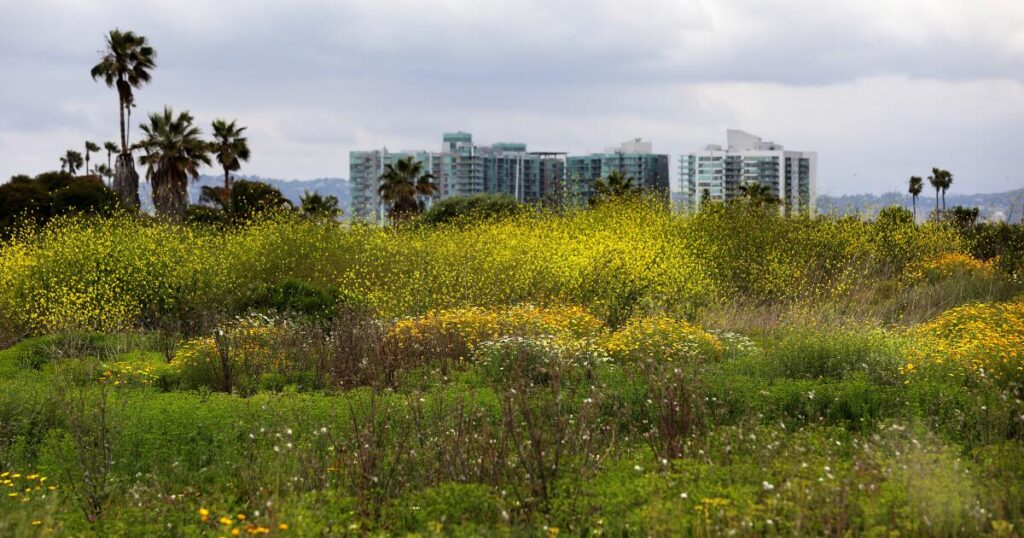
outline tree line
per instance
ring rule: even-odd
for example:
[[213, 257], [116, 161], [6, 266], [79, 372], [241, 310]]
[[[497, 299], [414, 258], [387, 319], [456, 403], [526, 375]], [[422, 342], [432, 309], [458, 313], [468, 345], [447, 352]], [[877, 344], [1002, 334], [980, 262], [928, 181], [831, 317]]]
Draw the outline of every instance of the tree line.
[[[118, 206], [136, 212], [140, 207], [139, 174], [136, 170], [136, 155], [152, 188], [152, 200], [157, 216], [174, 220], [224, 221], [260, 210], [293, 205], [276, 188], [259, 182], [239, 180], [232, 176], [252, 157], [245, 129], [237, 120], [216, 119], [211, 122], [211, 139], [206, 139], [190, 111], [177, 112], [169, 106], [150, 114], [139, 127], [143, 136], [136, 142], [131, 141], [131, 115], [136, 106], [136, 93], [151, 80], [158, 55], [145, 36], [115, 28], [107, 33], [100, 59], [90, 70], [91, 78], [117, 91], [119, 139], [101, 144], [86, 139], [80, 151], [71, 148], [59, 157], [60, 171], [34, 177], [16, 176], [9, 184], [1, 186], [4, 201], [0, 205], [0, 227], [11, 227], [16, 218], [29, 217], [39, 222], [61, 213], [91, 209], [105, 214]], [[306, 215], [333, 218], [341, 214], [337, 198], [307, 192], [301, 199], [300, 211]], [[217, 166], [223, 171], [223, 186], [203, 187], [199, 206], [189, 206], [188, 182], [197, 180], [202, 166]], [[93, 162], [105, 150], [107, 163]], [[72, 192], [55, 198], [56, 193], [70, 188]], [[71, 196], [73, 203], [69, 205], [62, 200]]]

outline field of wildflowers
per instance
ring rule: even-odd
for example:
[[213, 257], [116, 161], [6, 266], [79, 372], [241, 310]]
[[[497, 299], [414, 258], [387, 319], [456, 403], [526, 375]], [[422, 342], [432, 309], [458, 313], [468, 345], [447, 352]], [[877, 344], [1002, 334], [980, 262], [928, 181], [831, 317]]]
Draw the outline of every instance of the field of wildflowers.
[[970, 241], [954, 228], [893, 218], [784, 217], [746, 206], [713, 207], [697, 215], [670, 214], [656, 204], [634, 201], [563, 213], [523, 212], [500, 219], [455, 225], [414, 223], [384, 228], [271, 215], [229, 230], [122, 217], [100, 219], [58, 218], [42, 229], [23, 229], [0, 248], [0, 536], [77, 536], [633, 536], [1020, 536], [1024, 530], [1024, 307], [1019, 276], [1005, 272], [1012, 264], [973, 258]]

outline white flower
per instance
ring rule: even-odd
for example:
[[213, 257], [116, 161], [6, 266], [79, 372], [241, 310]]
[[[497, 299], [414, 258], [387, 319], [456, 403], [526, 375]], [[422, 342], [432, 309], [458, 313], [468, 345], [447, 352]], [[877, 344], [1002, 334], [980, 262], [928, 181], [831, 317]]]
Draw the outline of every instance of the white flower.
[[762, 486], [765, 491], [770, 491], [774, 489], [774, 485], [766, 481], [762, 481]]

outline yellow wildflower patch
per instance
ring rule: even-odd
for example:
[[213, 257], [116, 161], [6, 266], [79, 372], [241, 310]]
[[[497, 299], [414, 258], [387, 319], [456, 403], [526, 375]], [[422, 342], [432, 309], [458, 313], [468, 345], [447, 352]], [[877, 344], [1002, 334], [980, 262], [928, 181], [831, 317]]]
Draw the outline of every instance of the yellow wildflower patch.
[[624, 327], [608, 336], [603, 345], [611, 358], [626, 363], [642, 361], [649, 359], [675, 361], [701, 359], [719, 359], [723, 352], [723, 345], [717, 337], [690, 323], [662, 315], [651, 317], [632, 318]]
[[536, 336], [547, 335], [577, 339], [595, 336], [603, 330], [603, 323], [584, 309], [577, 306], [537, 307], [529, 305], [498, 308], [471, 307], [430, 312], [423, 316], [401, 319], [394, 324], [387, 336], [389, 342], [404, 356], [442, 357], [466, 359], [477, 344], [507, 336]]
[[974, 372], [997, 378], [1018, 377], [1024, 372], [1024, 300], [1006, 303], [972, 304], [950, 309], [932, 321], [913, 328], [910, 333], [918, 340], [903, 369], [904, 373], [911, 373], [923, 366], [934, 364], [947, 364], [964, 367]]

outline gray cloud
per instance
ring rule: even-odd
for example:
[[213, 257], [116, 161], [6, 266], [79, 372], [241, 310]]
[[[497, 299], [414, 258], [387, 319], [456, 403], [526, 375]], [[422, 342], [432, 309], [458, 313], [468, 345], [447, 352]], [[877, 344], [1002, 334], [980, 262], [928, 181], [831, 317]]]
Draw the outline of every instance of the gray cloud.
[[725, 127], [745, 128], [798, 149], [817, 149], [821, 154], [819, 190], [837, 193], [900, 188], [904, 177], [940, 164], [962, 174], [964, 189], [991, 190], [1020, 186], [1012, 141], [1024, 136], [1024, 4], [1009, 0], [969, 1], [894, 0], [887, 2], [792, 0], [561, 0], [418, 0], [150, 1], [0, 0], [0, 68], [9, 76], [0, 89], [0, 177], [52, 167], [65, 148], [117, 136], [114, 92], [88, 79], [105, 31], [117, 25], [147, 35], [160, 53], [153, 84], [140, 91], [138, 118], [167, 104], [193, 111], [205, 126], [215, 117], [235, 117], [248, 126], [255, 156], [244, 171], [273, 177], [347, 176], [347, 154], [350, 149], [437, 147], [442, 130], [470, 129], [480, 141], [522, 140], [537, 148], [587, 152], [637, 135], [653, 139], [657, 149], [674, 155], [723, 138]]

